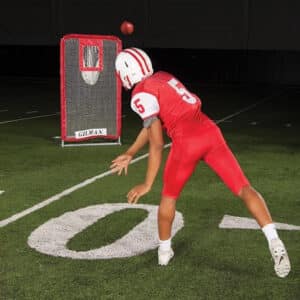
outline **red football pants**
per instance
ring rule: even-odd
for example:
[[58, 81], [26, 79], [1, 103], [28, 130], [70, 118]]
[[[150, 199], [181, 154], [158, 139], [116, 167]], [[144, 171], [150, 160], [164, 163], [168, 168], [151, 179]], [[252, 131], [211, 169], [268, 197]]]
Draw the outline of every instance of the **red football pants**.
[[185, 122], [176, 129], [176, 133], [172, 139], [172, 146], [165, 166], [163, 178], [163, 188], [162, 195], [177, 199], [186, 183], [192, 174], [198, 162], [202, 160], [214, 171], [235, 195], [238, 195], [242, 187], [249, 185], [249, 182], [245, 176], [239, 164], [225, 141], [223, 136], [218, 126], [204, 115], [205, 122], [197, 120]]

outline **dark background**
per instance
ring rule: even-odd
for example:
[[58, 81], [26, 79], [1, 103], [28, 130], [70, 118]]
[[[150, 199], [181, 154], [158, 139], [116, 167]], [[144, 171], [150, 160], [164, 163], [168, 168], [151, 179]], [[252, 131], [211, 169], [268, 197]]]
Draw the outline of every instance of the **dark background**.
[[[206, 0], [134, 0], [128, 1], [108, 0], [28, 0], [26, 1], [2, 1], [0, 5], [0, 47], [1, 61], [0, 76], [59, 76], [59, 41], [62, 36], [69, 33], [79, 33], [109, 35], [115, 35], [121, 38], [125, 47], [135, 46], [147, 49], [157, 69], [167, 69], [182, 77], [187, 76], [191, 79], [200, 80], [205, 83], [223, 84], [228, 83], [250, 84], [255, 83], [285, 85], [300, 85], [300, 0]], [[131, 36], [124, 36], [119, 32], [120, 23], [125, 19], [132, 21], [135, 25], [135, 33]]]

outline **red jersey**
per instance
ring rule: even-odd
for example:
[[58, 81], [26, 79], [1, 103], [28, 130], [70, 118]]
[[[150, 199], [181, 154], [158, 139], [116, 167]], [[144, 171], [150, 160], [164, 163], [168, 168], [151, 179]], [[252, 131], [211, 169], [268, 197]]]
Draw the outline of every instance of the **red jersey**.
[[176, 132], [176, 127], [183, 121], [188, 119], [199, 118], [201, 115], [201, 101], [198, 96], [188, 91], [186, 87], [177, 79], [172, 75], [168, 73], [160, 71], [147, 78], [136, 85], [132, 93], [131, 108], [144, 120], [153, 116], [158, 116], [167, 132], [170, 137]]
[[238, 163], [226, 143], [218, 126], [203, 113], [201, 111], [201, 100], [194, 94], [188, 91], [184, 85], [170, 74], [163, 72], [158, 72], [148, 78], [137, 84], [133, 91], [131, 102], [131, 106], [134, 111], [139, 114], [142, 119], [146, 120], [152, 116], [158, 116], [162, 122], [168, 134], [173, 140], [172, 146], [165, 167], [164, 174], [163, 195], [177, 199], [185, 184], [193, 172], [199, 160], [203, 160], [215, 171], [234, 194], [238, 195], [243, 186], [249, 185], [249, 182], [243, 173]]

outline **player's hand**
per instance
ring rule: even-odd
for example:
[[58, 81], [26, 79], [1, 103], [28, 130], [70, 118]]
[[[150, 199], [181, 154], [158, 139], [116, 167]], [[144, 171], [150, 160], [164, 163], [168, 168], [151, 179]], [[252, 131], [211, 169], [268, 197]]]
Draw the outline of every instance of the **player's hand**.
[[144, 195], [150, 191], [151, 187], [148, 185], [144, 183], [139, 185], [138, 185], [134, 187], [129, 191], [127, 195], [128, 203], [133, 204], [137, 203], [140, 197]]
[[113, 173], [118, 173], [118, 175], [121, 175], [124, 170], [125, 175], [127, 175], [128, 167], [129, 164], [132, 159], [132, 156], [128, 154], [122, 154], [113, 160], [111, 165], [110, 168]]

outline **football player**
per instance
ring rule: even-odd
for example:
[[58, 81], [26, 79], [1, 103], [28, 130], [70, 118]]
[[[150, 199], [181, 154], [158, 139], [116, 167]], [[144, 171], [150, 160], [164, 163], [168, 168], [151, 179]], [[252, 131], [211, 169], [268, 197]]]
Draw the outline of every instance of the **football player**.
[[239, 164], [227, 144], [218, 126], [207, 116], [201, 110], [201, 101], [198, 96], [191, 92], [176, 78], [171, 74], [161, 71], [154, 73], [150, 58], [143, 50], [136, 48], [128, 48], [119, 53], [115, 62], [116, 71], [125, 89], [129, 90], [133, 88], [131, 102], [131, 108], [143, 119], [143, 127], [134, 142], [126, 152], [113, 160], [111, 166], [112, 171], [121, 175], [124, 171], [127, 175], [128, 166], [133, 157], [145, 144], [149, 142], [149, 150], [148, 165], [144, 182], [133, 187], [127, 194], [128, 202], [135, 203], [144, 195], [150, 191], [161, 164], [164, 144], [163, 135], [165, 129], [172, 142], [171, 149], [164, 169], [162, 194], [158, 212], [159, 243], [158, 252], [158, 265], [167, 265], [174, 255], [171, 245], [171, 229], [175, 214], [176, 202], [184, 186], [192, 174], [198, 162], [202, 160], [214, 171], [235, 195], [242, 199], [249, 211], [259, 224], [268, 242], [269, 248], [274, 261], [274, 267], [276, 274], [280, 277], [286, 277], [291, 269], [288, 255], [285, 247], [278, 234], [263, 197], [253, 188], [244, 174]]

